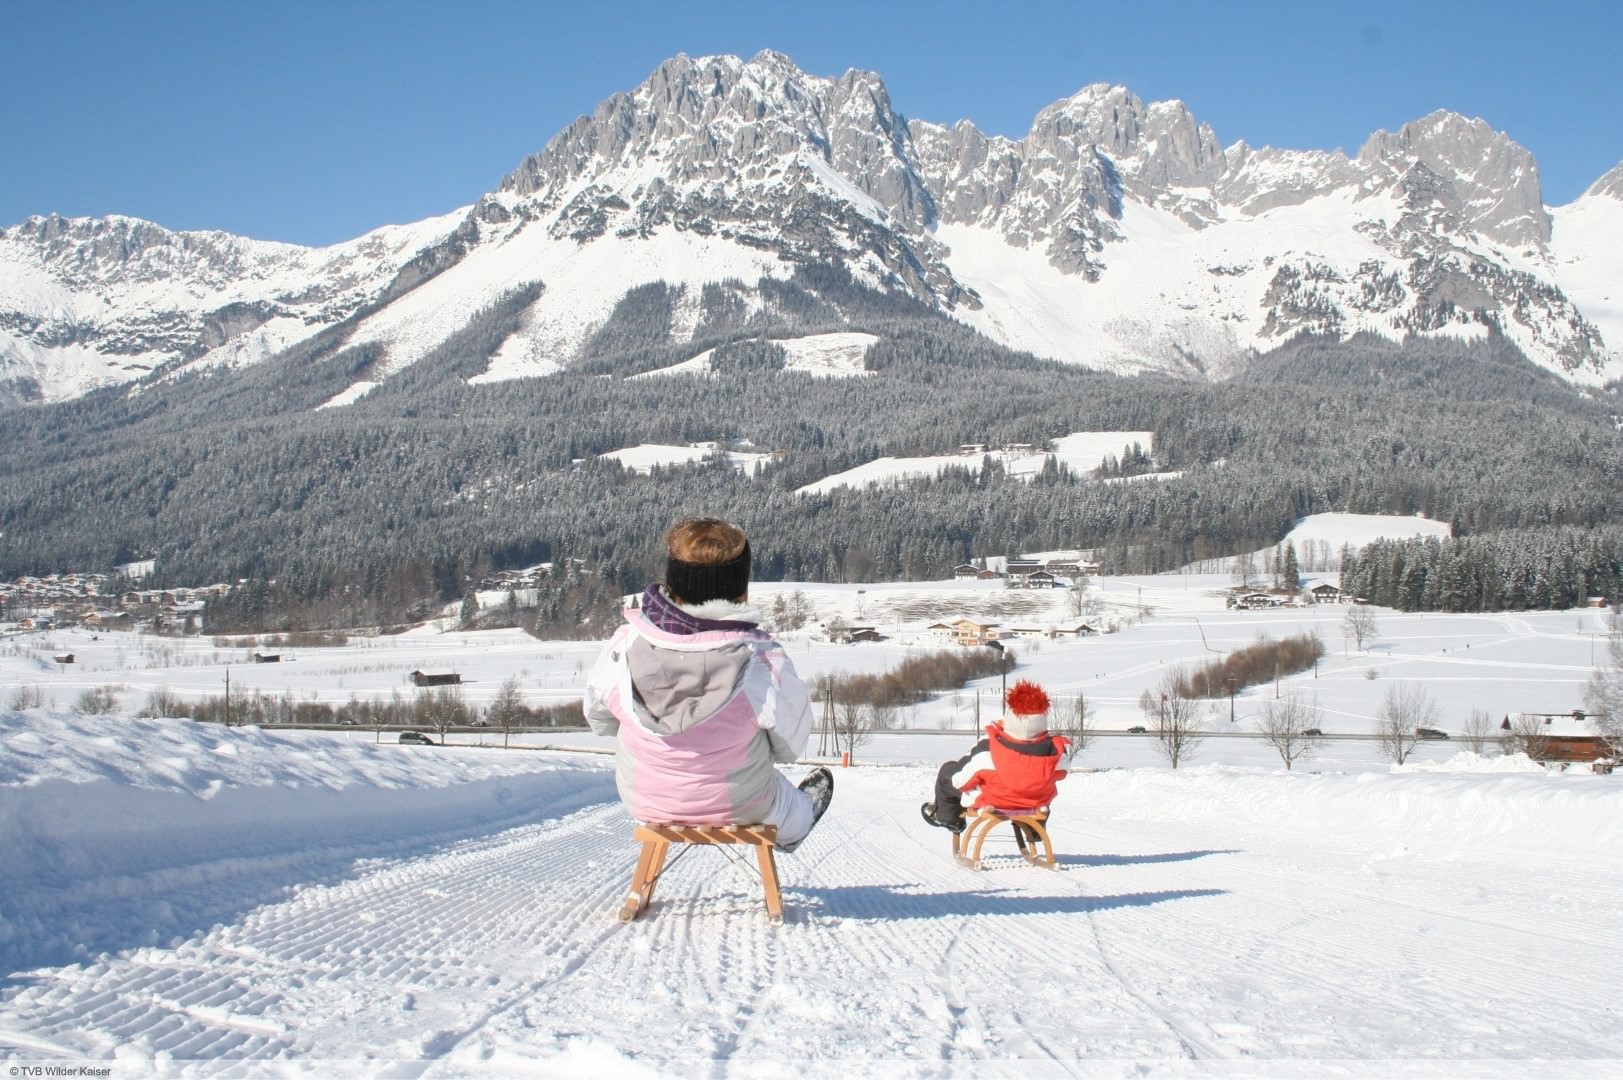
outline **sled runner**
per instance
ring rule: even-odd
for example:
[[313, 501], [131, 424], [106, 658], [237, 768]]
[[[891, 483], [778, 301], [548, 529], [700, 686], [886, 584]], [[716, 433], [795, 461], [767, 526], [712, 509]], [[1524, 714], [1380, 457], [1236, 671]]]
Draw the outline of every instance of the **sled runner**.
[[1020, 855], [1031, 864], [1055, 869], [1057, 862], [1050, 837], [1045, 824], [1049, 814], [1046, 807], [1029, 810], [1006, 810], [983, 807], [968, 815], [965, 830], [952, 836], [953, 854], [959, 863], [973, 869], [981, 869], [981, 852], [987, 838], [998, 825], [1006, 822], [1012, 825]]
[[668, 824], [639, 824], [632, 835], [642, 845], [635, 873], [627, 896], [619, 912], [619, 921], [628, 922], [636, 918], [650, 903], [656, 883], [666, 866], [666, 855], [672, 843], [687, 845], [754, 845], [768, 916], [773, 923], [782, 923], [783, 912], [774, 854], [778, 828], [771, 825], [742, 825], [708, 826]]

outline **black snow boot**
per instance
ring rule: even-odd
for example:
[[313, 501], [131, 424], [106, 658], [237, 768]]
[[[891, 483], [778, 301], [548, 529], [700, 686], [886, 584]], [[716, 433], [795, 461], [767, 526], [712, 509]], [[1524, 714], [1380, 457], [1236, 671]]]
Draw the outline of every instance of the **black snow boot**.
[[946, 829], [954, 833], [961, 833], [965, 830], [967, 823], [965, 818], [960, 814], [956, 820], [945, 820], [936, 816], [936, 804], [927, 802], [921, 805], [921, 813], [925, 821], [932, 826]]
[[[829, 769], [820, 767], [813, 770], [798, 786], [811, 800], [813, 812], [813, 828], [825, 813], [831, 801], [834, 782], [833, 776]], [[791, 843], [781, 843], [777, 845], [778, 849], [786, 853], [792, 853], [804, 841], [803, 837]]]

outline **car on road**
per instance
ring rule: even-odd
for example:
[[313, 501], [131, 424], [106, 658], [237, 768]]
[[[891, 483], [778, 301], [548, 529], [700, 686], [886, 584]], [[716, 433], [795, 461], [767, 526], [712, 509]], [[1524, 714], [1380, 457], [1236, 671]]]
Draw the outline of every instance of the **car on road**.
[[1146, 727], [1139, 725], [1128, 727], [1128, 733], [1133, 733], [1137, 734], [1146, 733]]
[[1421, 739], [1426, 740], [1446, 740], [1450, 737], [1447, 733], [1438, 729], [1426, 727], [1420, 727], [1416, 729], [1416, 736]]
[[1316, 727], [1304, 729], [1302, 735], [1309, 737], [1319, 737], [1323, 735], [1322, 730]]
[[427, 736], [419, 732], [413, 731], [405, 731], [400, 734], [398, 741], [402, 744], [435, 745], [434, 741]]

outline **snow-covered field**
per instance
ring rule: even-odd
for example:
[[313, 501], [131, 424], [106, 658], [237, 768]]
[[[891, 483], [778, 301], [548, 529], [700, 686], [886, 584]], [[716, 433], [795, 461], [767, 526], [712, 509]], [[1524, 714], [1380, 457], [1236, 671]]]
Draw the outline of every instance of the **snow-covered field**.
[[1136, 443], [1147, 453], [1153, 451], [1153, 431], [1073, 432], [1052, 441], [1052, 450], [991, 448], [987, 451], [917, 457], [884, 456], [796, 489], [798, 494], [822, 494], [841, 487], [861, 488], [869, 484], [892, 484], [911, 478], [937, 475], [949, 468], [966, 468], [977, 472], [986, 457], [1001, 465], [1010, 475], [1028, 477], [1038, 475], [1050, 457], [1080, 476], [1089, 474], [1109, 456], [1120, 457]]
[[1457, 758], [1445, 766], [1288, 772], [1269, 767], [1103, 768], [1066, 779], [1052, 825], [1061, 860], [1054, 872], [1024, 865], [1000, 836], [979, 873], [959, 867], [916, 810], [948, 737], [892, 739], [837, 777], [834, 806], [799, 852], [779, 859], [788, 919], [767, 923], [756, 882], [708, 848], [672, 864], [647, 914], [632, 925], [614, 919], [636, 855], [604, 755], [372, 743], [370, 736], [219, 728], [184, 722], [11, 713], [0, 718], [6, 748], [0, 794], [0, 870], [7, 884], [0, 928], [0, 1053], [15, 1067], [97, 1064], [117, 1075], [434, 1076], [1615, 1076], [1623, 1046], [1617, 1020], [1623, 789], [1611, 776], [1545, 774], [1518, 759]]
[[[250, 646], [81, 630], [0, 638], [0, 693], [37, 692], [43, 706], [0, 712], [0, 1053], [12, 1068], [99, 1066], [114, 1075], [437, 1076], [1602, 1077], [1622, 1074], [1623, 779], [1465, 752], [1458, 737], [1469, 710], [1567, 712], [1604, 651], [1605, 611], [1417, 616], [1376, 609], [1379, 637], [1362, 652], [1340, 637], [1341, 607], [1230, 612], [1221, 575], [1097, 579], [1097, 619], [1115, 632], [1077, 640], [1014, 641], [1020, 670], [1062, 697], [1084, 693], [1098, 729], [1054, 808], [1057, 871], [1019, 863], [1005, 833], [989, 844], [986, 870], [964, 870], [918, 814], [938, 762], [967, 748], [977, 707], [992, 715], [996, 677], [907, 712], [906, 731], [874, 737], [837, 776], [833, 808], [799, 851], [779, 859], [788, 919], [769, 925], [755, 881], [713, 849], [694, 849], [671, 866], [646, 916], [626, 926], [614, 918], [636, 858], [628, 818], [614, 794], [608, 741], [580, 732], [524, 735], [504, 750], [499, 732], [452, 734], [449, 747], [403, 746], [362, 728], [334, 732], [233, 728], [135, 716], [155, 688], [188, 698], [256, 691], [329, 702], [410, 692], [409, 671], [458, 671], [469, 703], [483, 706], [513, 674], [531, 705], [573, 697], [599, 646], [435, 627], [328, 648], [280, 648], [280, 664], [248, 664]], [[1317, 671], [1282, 678], [1277, 692], [1311, 694], [1331, 735], [1367, 735], [1386, 689], [1410, 681], [1430, 694], [1454, 740], [1422, 743], [1408, 766], [1393, 768], [1367, 739], [1335, 737], [1291, 771], [1249, 731], [1276, 688], [1256, 687], [1209, 709], [1210, 736], [1176, 772], [1129, 726], [1143, 721], [1137, 699], [1175, 665], [1199, 663], [1257, 639], [1317, 630], [1328, 647]], [[927, 626], [962, 614], [1013, 626], [1074, 622], [1068, 594], [954, 581], [861, 586], [759, 584], [757, 603], [800, 589], [817, 615], [880, 628], [887, 641], [838, 647], [801, 630], [786, 637], [801, 673], [884, 670], [934, 643]], [[72, 704], [93, 686], [114, 692], [114, 715], [78, 717]], [[792, 775], [835, 754], [816, 742]]]

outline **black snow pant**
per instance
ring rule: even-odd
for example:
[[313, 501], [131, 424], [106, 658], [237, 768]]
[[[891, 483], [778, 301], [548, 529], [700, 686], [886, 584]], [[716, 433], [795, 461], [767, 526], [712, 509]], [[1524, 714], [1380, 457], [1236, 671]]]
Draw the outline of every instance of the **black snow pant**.
[[937, 821], [946, 826], [956, 828], [962, 821], [965, 815], [961, 800], [961, 793], [951, 780], [969, 761], [975, 751], [973, 750], [961, 758], [945, 762], [940, 766], [936, 782], [933, 815]]

